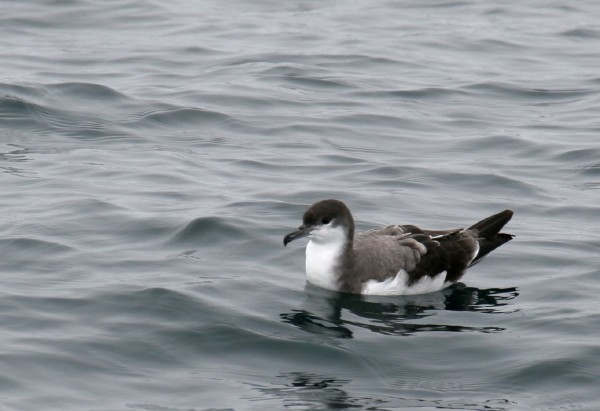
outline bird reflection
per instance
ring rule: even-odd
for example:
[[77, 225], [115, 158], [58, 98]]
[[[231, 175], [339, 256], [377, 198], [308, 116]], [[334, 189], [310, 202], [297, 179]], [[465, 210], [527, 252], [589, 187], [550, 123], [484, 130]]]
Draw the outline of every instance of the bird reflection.
[[350, 382], [350, 380], [336, 378], [328, 375], [324, 375], [302, 372], [291, 372], [278, 375], [279, 378], [284, 380], [285, 384], [259, 389], [264, 394], [284, 398], [290, 405], [299, 406], [303, 409], [314, 409], [335, 410], [353, 408], [367, 409], [367, 407], [383, 401], [375, 400], [367, 397], [363, 398], [350, 396], [344, 386]]
[[383, 334], [407, 336], [426, 331], [466, 332], [470, 331], [489, 333], [503, 331], [501, 327], [477, 327], [462, 325], [437, 324], [433, 321], [423, 322], [428, 318], [433, 319], [440, 310], [459, 311], [470, 311], [491, 314], [507, 312], [508, 302], [519, 295], [517, 288], [509, 288], [477, 289], [460, 283], [442, 291], [423, 295], [386, 297], [345, 294], [322, 289], [307, 284], [305, 291], [305, 300], [302, 308], [280, 315], [283, 322], [289, 323], [305, 331], [340, 338], [353, 338], [353, 328], [360, 328]]
[[326, 374], [299, 372], [289, 372], [276, 375], [281, 382], [258, 388], [262, 396], [279, 398], [283, 400], [283, 408], [288, 409], [319, 410], [362, 409], [368, 410], [411, 409], [472, 409], [492, 411], [506, 411], [514, 408], [516, 403], [505, 399], [496, 399], [484, 400], [480, 402], [471, 400], [465, 403], [456, 399], [430, 399], [406, 398], [398, 396], [388, 397], [355, 391], [350, 388], [351, 379], [339, 378]]

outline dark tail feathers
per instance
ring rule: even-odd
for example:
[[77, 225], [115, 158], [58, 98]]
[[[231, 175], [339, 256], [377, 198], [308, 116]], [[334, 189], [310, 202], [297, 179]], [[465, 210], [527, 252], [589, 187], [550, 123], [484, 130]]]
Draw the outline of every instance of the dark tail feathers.
[[514, 237], [513, 235], [499, 232], [508, 221], [512, 218], [513, 214], [512, 210], [505, 210], [484, 219], [470, 227], [469, 230], [474, 230], [478, 231], [479, 243], [480, 248], [478, 254], [471, 264], [472, 265], [476, 263], [487, 254], [496, 248], [509, 241]]
[[479, 232], [479, 236], [486, 239], [490, 239], [498, 234], [504, 225], [509, 222], [513, 215], [513, 212], [510, 210], [505, 210], [501, 212], [488, 217], [475, 224], [468, 229], [471, 230], [476, 230]]

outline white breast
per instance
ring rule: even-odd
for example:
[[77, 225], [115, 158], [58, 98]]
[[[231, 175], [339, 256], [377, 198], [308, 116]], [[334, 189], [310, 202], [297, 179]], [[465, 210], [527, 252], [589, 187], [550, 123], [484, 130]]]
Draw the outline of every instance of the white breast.
[[421, 279], [409, 287], [408, 284], [408, 275], [404, 270], [400, 270], [396, 277], [381, 281], [370, 280], [364, 284], [362, 293], [369, 295], [402, 295], [423, 294], [438, 291], [452, 284], [446, 281], [446, 270], [434, 277], [425, 276]]
[[307, 244], [306, 251], [306, 276], [308, 281], [313, 284], [320, 287], [336, 291], [339, 289], [338, 282], [338, 275], [336, 272], [336, 267], [343, 248], [341, 243], [331, 242], [319, 242], [312, 240]]

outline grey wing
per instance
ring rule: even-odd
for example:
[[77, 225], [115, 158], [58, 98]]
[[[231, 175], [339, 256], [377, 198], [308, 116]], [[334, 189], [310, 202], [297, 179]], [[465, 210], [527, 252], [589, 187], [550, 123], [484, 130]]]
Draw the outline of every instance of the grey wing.
[[389, 226], [372, 229], [359, 234], [357, 235], [386, 235], [395, 236], [402, 235], [408, 233], [403, 226], [395, 225], [389, 225]]
[[352, 275], [345, 277], [342, 289], [351, 292], [360, 292], [365, 281], [373, 279], [380, 281], [395, 277], [401, 269], [407, 272], [410, 282], [415, 282], [425, 276], [433, 277], [444, 271], [447, 272], [447, 280], [453, 282], [457, 281], [474, 258], [478, 247], [476, 239], [462, 229], [442, 230], [425, 230], [409, 225], [392, 225], [356, 234], [354, 241], [354, 265], [345, 269], [354, 271]]
[[448, 230], [433, 230], [421, 229], [420, 227], [413, 225], [392, 225], [384, 227], [377, 228], [366, 231], [360, 234], [371, 235], [376, 235], [407, 236], [413, 234], [424, 234], [432, 237], [436, 237], [448, 235], [461, 231], [463, 228], [452, 229]]
[[437, 247], [437, 242], [431, 240], [431, 237], [423, 234], [415, 235], [406, 234], [394, 235], [384, 235], [367, 232], [355, 235], [354, 248], [354, 277], [361, 283], [370, 279], [375, 279], [379, 281], [395, 277], [400, 270], [413, 271], [424, 255], [428, 252], [428, 248], [433, 248]]

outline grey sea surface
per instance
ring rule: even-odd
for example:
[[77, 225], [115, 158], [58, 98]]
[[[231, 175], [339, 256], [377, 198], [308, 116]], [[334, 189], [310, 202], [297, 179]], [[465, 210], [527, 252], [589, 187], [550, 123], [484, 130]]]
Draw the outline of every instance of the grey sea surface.
[[[600, 403], [600, 2], [531, 1], [255, 1], [25, 0], [0, 3], [0, 410], [188, 411], [193, 410], [598, 410]], [[505, 230], [517, 236], [467, 273], [460, 284], [438, 293], [407, 297], [364, 298], [327, 292], [305, 284], [303, 243], [282, 247], [282, 236], [296, 228], [307, 205], [324, 198], [337, 198], [348, 203], [361, 230], [398, 222], [442, 229], [465, 226], [508, 207], [516, 214]]]

